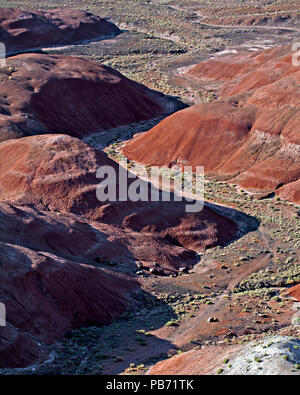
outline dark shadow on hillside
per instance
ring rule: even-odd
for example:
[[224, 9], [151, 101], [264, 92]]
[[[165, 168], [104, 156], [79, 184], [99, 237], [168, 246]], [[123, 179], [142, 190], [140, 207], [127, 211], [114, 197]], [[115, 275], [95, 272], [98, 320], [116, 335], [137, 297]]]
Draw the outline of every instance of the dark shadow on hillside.
[[[148, 332], [161, 328], [165, 325], [176, 325], [176, 317], [171, 307], [143, 290], [140, 290], [130, 295], [135, 304], [134, 308], [127, 311], [117, 320], [108, 326], [83, 328], [75, 330], [71, 333], [62, 341], [63, 347], [56, 361], [50, 366], [44, 366], [37, 370], [36, 374], [56, 374], [56, 372], [61, 370], [62, 374], [118, 374], [129, 368], [132, 363], [136, 367], [142, 364], [146, 365], [154, 363], [158, 360], [167, 358], [167, 354], [171, 351], [176, 353], [177, 348], [169, 341], [163, 340]], [[87, 348], [84, 357], [86, 360], [84, 362], [80, 353], [83, 348]], [[69, 363], [71, 358], [72, 364]]]
[[44, 49], [53, 49], [57, 48], [58, 49], [63, 46], [72, 47], [72, 46], [83, 45], [88, 45], [92, 43], [95, 43], [111, 39], [120, 35], [124, 31], [120, 30], [109, 36], [101, 36], [84, 40], [73, 41], [71, 42], [65, 41], [61, 41], [55, 44], [47, 45], [46, 43], [39, 46], [22, 49], [17, 50], [13, 51], [9, 51], [5, 54], [7, 58], [26, 53], [36, 53], [47, 54], [47, 51]]
[[233, 241], [234, 241], [242, 236], [259, 228], [261, 222], [257, 218], [244, 213], [241, 211], [234, 209], [230, 207], [219, 205], [214, 203], [206, 202], [205, 204], [213, 210], [218, 213], [234, 221], [238, 226], [238, 231], [236, 237]]

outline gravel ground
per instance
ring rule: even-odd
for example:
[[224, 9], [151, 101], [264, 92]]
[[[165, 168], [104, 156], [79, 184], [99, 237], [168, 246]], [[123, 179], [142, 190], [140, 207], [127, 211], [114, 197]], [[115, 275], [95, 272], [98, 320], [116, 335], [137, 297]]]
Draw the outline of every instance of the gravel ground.
[[258, 342], [253, 342], [247, 345], [233, 360], [227, 361], [223, 369], [219, 369], [218, 373], [225, 375], [300, 375], [300, 340], [295, 338], [280, 336], [272, 336]]

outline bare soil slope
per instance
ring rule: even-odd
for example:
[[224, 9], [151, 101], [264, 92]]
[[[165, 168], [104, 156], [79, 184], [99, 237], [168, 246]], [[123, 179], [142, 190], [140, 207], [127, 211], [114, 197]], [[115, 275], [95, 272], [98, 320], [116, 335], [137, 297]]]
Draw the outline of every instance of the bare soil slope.
[[0, 76], [0, 83], [2, 95], [0, 101], [0, 141], [32, 134], [51, 133], [67, 133], [76, 137], [83, 137], [100, 130], [105, 130], [119, 126], [150, 119], [163, 114], [170, 113], [175, 107], [174, 101], [160, 93], [151, 90], [140, 84], [128, 79], [118, 72], [99, 63], [75, 57], [59, 55], [23, 54], [10, 58], [7, 62], [7, 67], [1, 69]]
[[101, 165], [112, 166], [118, 175], [118, 166], [103, 153], [96, 151], [78, 139], [65, 135], [42, 135], [6, 141], [0, 144], [1, 193], [0, 216], [0, 254], [1, 258], [0, 295], [7, 308], [8, 327], [2, 330], [4, 340], [0, 346], [0, 366], [25, 366], [45, 357], [42, 344], [51, 344], [73, 328], [108, 323], [127, 308], [129, 302], [128, 293], [138, 288], [132, 274], [137, 270], [136, 261], [143, 261], [145, 276], [150, 267], [159, 265], [162, 275], [175, 273], [181, 266], [192, 267], [196, 262], [195, 251], [204, 250], [211, 246], [227, 243], [235, 237], [237, 227], [234, 222], [206, 207], [200, 214], [185, 214], [185, 202], [128, 202], [114, 203], [98, 202], [96, 195], [97, 180], [96, 171]]
[[245, 346], [239, 345], [231, 346], [226, 348], [219, 346], [212, 347], [208, 350], [205, 346], [200, 350], [192, 350], [158, 363], [151, 368], [149, 374], [154, 375], [175, 374], [173, 375], [188, 374], [194, 374], [201, 375], [206, 374], [243, 375], [300, 375], [299, 369], [294, 368], [300, 361], [299, 342], [298, 338], [279, 336], [268, 337], [258, 342], [252, 342]]
[[218, 57], [200, 64], [189, 70], [188, 74], [194, 78], [206, 80], [217, 79], [223, 83], [219, 93], [220, 99], [211, 103], [197, 105], [173, 114], [151, 130], [129, 141], [124, 150], [125, 155], [136, 161], [154, 165], [204, 165], [208, 175], [233, 182], [250, 191], [263, 191], [267, 193], [277, 190], [279, 195], [299, 203], [299, 191], [300, 163], [299, 159], [300, 141], [299, 131], [300, 119], [299, 85], [300, 77], [299, 68], [292, 65], [292, 54], [289, 48], [281, 47], [254, 54], [243, 54]]
[[293, 287], [289, 290], [289, 295], [296, 299], [300, 302], [300, 284], [297, 285]]
[[48, 11], [37, 10], [32, 12], [9, 8], [0, 8], [0, 41], [4, 43], [8, 54], [13, 53], [20, 52], [45, 46], [74, 43], [88, 40], [108, 38], [119, 33], [119, 29], [113, 23], [85, 11], [73, 9], [55, 9]]
[[[100, 166], [111, 166], [116, 171], [117, 200], [119, 188], [119, 167], [103, 153], [95, 150], [79, 140], [65, 135], [45, 135], [35, 136], [3, 142], [0, 146], [0, 168], [2, 172], [0, 180], [0, 190], [3, 201], [12, 202], [16, 204], [33, 204], [39, 209], [79, 215], [88, 219], [114, 225], [147, 235], [154, 235], [161, 240], [165, 239], [182, 252], [182, 247], [200, 250], [219, 243], [223, 244], [229, 241], [234, 237], [236, 230], [235, 224], [206, 207], [201, 213], [189, 214], [185, 212], [185, 202], [175, 202], [171, 195], [171, 202], [135, 202], [129, 201], [101, 202], [97, 199], [96, 192], [97, 187], [101, 180], [96, 178], [96, 172]], [[171, 265], [172, 257], [165, 260]], [[132, 178], [128, 183], [134, 182]], [[174, 260], [173, 265], [178, 265]]]

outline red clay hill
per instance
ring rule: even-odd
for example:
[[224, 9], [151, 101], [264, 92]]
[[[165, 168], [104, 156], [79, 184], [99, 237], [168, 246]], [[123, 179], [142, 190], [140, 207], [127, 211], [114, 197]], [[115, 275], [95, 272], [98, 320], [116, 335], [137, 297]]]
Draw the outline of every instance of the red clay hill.
[[80, 140], [66, 135], [40, 135], [6, 141], [0, 144], [0, 196], [0, 301], [6, 304], [8, 325], [1, 329], [0, 358], [0, 367], [16, 367], [25, 366], [46, 358], [47, 354], [44, 345], [51, 344], [66, 334], [70, 329], [90, 325], [100, 325], [110, 322], [128, 307], [137, 303], [133, 295], [139, 288], [134, 274], [137, 269], [136, 262], [143, 262], [145, 273], [150, 273], [149, 268], [160, 266], [159, 271], [167, 275], [174, 274], [181, 266], [192, 267], [196, 262], [195, 251], [227, 243], [235, 237], [238, 225], [207, 207], [199, 214], [185, 214], [185, 202], [114, 202], [99, 202], [96, 197], [96, 188], [99, 181], [96, 177], [96, 170], [102, 165], [117, 167], [104, 153], [96, 151]]
[[[119, 169], [115, 162], [108, 158], [104, 153], [95, 150], [82, 141], [66, 135], [41, 135], [6, 141], [0, 144], [0, 192], [2, 201], [25, 205], [35, 205], [38, 209], [78, 215], [87, 219], [117, 226], [125, 230], [129, 229], [146, 237], [148, 235], [171, 240], [170, 245], [177, 247], [178, 251], [187, 248], [198, 250], [217, 244], [226, 243], [234, 237], [236, 228], [234, 224], [206, 207], [201, 213], [189, 214], [185, 213], [185, 202], [133, 202], [129, 201], [101, 202], [97, 199], [96, 192], [97, 186], [101, 180], [96, 178], [96, 172], [100, 166], [110, 166], [115, 169], [117, 184], [119, 177]], [[175, 267], [180, 263], [173, 257], [168, 258], [161, 255], [160, 260], [171, 266]], [[129, 184], [134, 180], [128, 180]]]
[[8, 8], [0, 8], [0, 41], [4, 43], [8, 54], [26, 51], [37, 48], [48, 46], [81, 42], [87, 40], [98, 40], [116, 35], [120, 32], [117, 26], [107, 20], [81, 10], [69, 9], [55, 9], [48, 11], [37, 10], [32, 12]]
[[176, 105], [174, 100], [126, 78], [118, 72], [101, 64], [80, 58], [59, 55], [53, 56], [38, 54], [23, 54], [12, 57], [7, 60], [7, 67], [2, 69], [0, 75], [0, 85], [2, 94], [0, 100], [0, 141], [32, 134], [51, 133], [66, 133], [76, 137], [84, 137], [100, 130], [106, 130], [116, 127], [150, 119], [163, 114], [169, 114]]
[[6, 305], [7, 326], [0, 329], [0, 367], [23, 367], [45, 358], [48, 353], [45, 349], [45, 345], [50, 345], [74, 328], [109, 323], [124, 311], [133, 302], [129, 294], [137, 290], [137, 283], [127, 275], [102, 269], [83, 257], [83, 251], [93, 247], [100, 242], [102, 233], [75, 218], [60, 218], [52, 213], [41, 212], [27, 207], [19, 208], [12, 205], [0, 203], [0, 210], [0, 273], [0, 300]]
[[218, 179], [227, 180], [253, 192], [262, 191], [267, 194], [274, 191], [282, 197], [295, 202], [300, 202], [300, 132], [300, 69], [292, 64], [293, 51], [285, 46], [256, 53], [220, 56], [197, 65], [188, 71], [188, 76], [207, 83], [212, 80], [220, 82], [219, 99], [214, 102], [194, 106], [171, 115], [147, 133], [137, 136], [125, 146], [124, 152], [130, 159], [152, 165], [171, 165], [175, 163], [185, 165], [204, 165], [207, 175]]

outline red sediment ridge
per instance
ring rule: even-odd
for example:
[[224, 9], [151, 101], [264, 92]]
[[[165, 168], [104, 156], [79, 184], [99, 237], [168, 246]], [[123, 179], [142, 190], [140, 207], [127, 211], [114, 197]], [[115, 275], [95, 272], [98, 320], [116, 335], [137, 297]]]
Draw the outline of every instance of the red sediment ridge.
[[270, 192], [276, 190], [279, 195], [295, 202], [299, 202], [298, 183], [300, 176], [300, 86], [300, 72], [298, 67], [293, 66], [291, 50], [285, 46], [255, 54], [242, 54], [219, 57], [202, 63], [188, 71], [189, 76], [202, 80], [217, 79], [224, 82], [219, 92], [220, 99], [211, 103], [197, 105], [176, 113], [165, 119], [154, 128], [128, 142], [124, 149], [124, 153], [130, 159], [151, 165], [171, 165], [175, 163], [189, 165], [204, 165], [207, 175], [229, 180], [245, 189], [255, 192], [259, 191]]
[[[7, 342], [0, 345], [0, 367], [19, 367], [38, 362], [46, 357], [41, 344], [51, 344], [63, 336], [71, 329], [89, 325], [99, 325], [109, 323], [134, 302], [129, 295], [139, 287], [132, 274], [137, 270], [136, 262], [141, 261], [149, 271], [156, 261], [165, 275], [175, 273], [181, 266], [192, 267], [196, 262], [195, 251], [202, 251], [209, 247], [226, 244], [236, 236], [237, 224], [207, 207], [200, 213], [186, 214], [184, 202], [98, 202], [96, 195], [96, 188], [99, 181], [96, 177], [96, 171], [101, 165], [114, 166], [118, 175], [118, 166], [103, 153], [96, 151], [80, 140], [66, 135], [40, 135], [5, 141], [0, 144], [0, 193], [2, 200], [0, 207], [0, 255], [2, 263], [0, 281], [0, 300], [6, 304], [9, 327], [0, 330]], [[114, 262], [118, 268], [115, 272], [109, 263]]]
[[99, 131], [150, 119], [170, 112], [176, 106], [175, 101], [138, 83], [128, 79], [118, 72], [101, 64], [84, 59], [68, 56], [59, 55], [24, 54], [8, 58], [7, 64], [0, 76], [0, 84], [2, 95], [0, 101], [0, 141], [29, 135], [47, 133], [66, 133], [75, 137], [84, 137]]
[[55, 9], [48, 11], [35, 10], [31, 12], [9, 8], [0, 8], [0, 39], [6, 46], [7, 53], [13, 53], [26, 51], [42, 47], [48, 46], [74, 43], [89, 40], [108, 38], [117, 34], [120, 32], [117, 26], [103, 18], [94, 15], [85, 11], [73, 9]]

